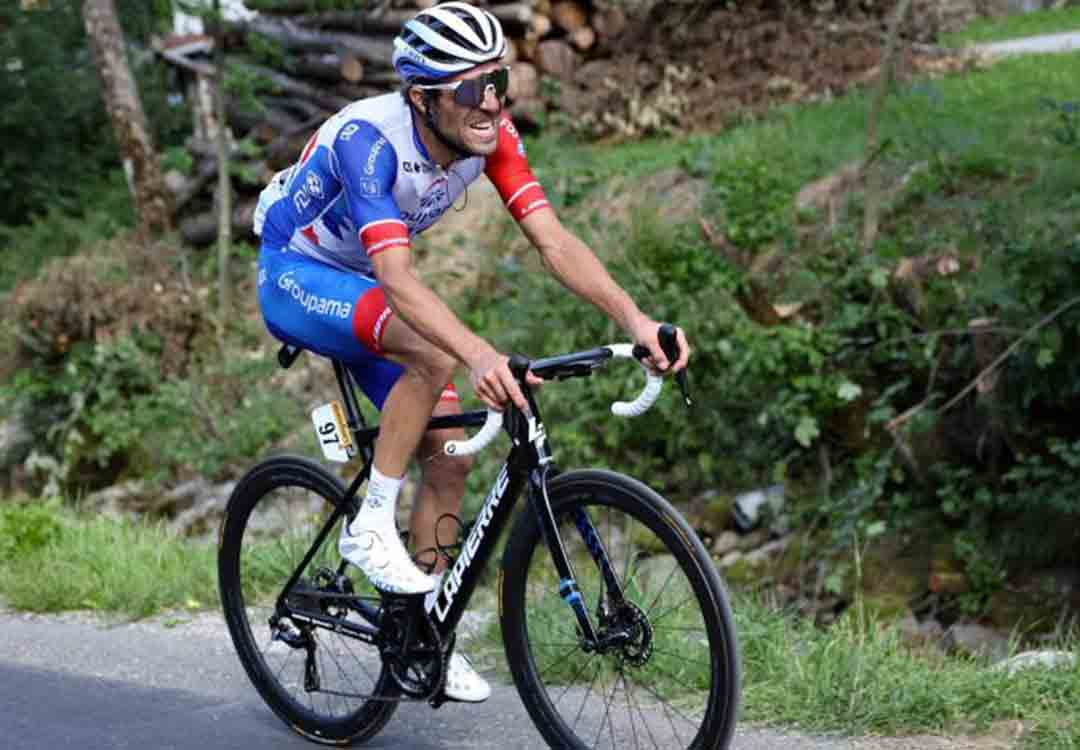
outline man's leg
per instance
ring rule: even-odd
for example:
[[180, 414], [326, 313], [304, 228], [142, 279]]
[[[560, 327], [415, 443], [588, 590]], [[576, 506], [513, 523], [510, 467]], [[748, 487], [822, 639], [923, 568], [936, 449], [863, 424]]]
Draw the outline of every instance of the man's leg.
[[360, 511], [344, 531], [339, 545], [342, 555], [361, 570], [380, 589], [400, 593], [425, 593], [432, 589], [433, 581], [413, 564], [397, 535], [395, 520], [397, 498], [405, 470], [420, 441], [446, 384], [451, 378], [457, 363], [451, 356], [435, 348], [397, 317], [391, 316], [384, 322], [381, 341], [382, 354], [405, 368], [390, 390], [382, 406], [379, 435], [375, 443], [373, 468], [365, 499]]
[[[425, 432], [420, 442], [417, 458], [422, 474], [421, 483], [413, 507], [410, 522], [410, 535], [414, 542], [414, 552], [422, 566], [433, 565], [432, 573], [439, 574], [446, 568], [446, 560], [433, 552], [440, 543], [445, 546], [455, 544], [460, 527], [449, 519], [440, 525], [438, 519], [447, 513], [459, 517], [465, 489], [466, 479], [472, 465], [472, 458], [447, 456], [444, 452], [445, 443], [450, 440], [463, 440], [467, 436], [462, 428]], [[452, 391], [445, 391], [432, 416], [448, 416], [462, 413], [457, 395]]]

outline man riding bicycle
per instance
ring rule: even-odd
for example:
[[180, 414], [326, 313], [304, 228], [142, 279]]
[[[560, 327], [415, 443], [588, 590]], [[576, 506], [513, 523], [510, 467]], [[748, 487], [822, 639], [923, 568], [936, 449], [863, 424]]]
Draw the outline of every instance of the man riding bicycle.
[[[436, 521], [441, 515], [459, 513], [470, 463], [467, 459], [445, 457], [440, 449], [446, 441], [464, 439], [461, 429], [425, 432], [430, 417], [462, 413], [451, 380], [458, 365], [465, 365], [477, 396], [490, 408], [501, 409], [509, 402], [526, 411], [527, 403], [508, 366], [508, 357], [468, 329], [414, 271], [409, 238], [432, 225], [483, 172], [492, 181], [512, 215], [541, 256], [545, 268], [570, 290], [597, 307], [652, 353], [646, 365], [663, 372], [685, 368], [690, 349], [679, 330], [680, 359], [670, 364], [658, 344], [659, 323], [642, 313], [583, 242], [562, 226], [527, 163], [523, 141], [503, 110], [510, 70], [500, 63], [507, 46], [499, 21], [487, 11], [456, 1], [423, 10], [406, 23], [394, 43], [393, 63], [404, 84], [401, 91], [355, 102], [328, 119], [310, 139], [297, 163], [277, 176], [262, 193], [254, 224], [262, 239], [259, 263], [259, 302], [268, 329], [277, 339], [343, 361], [382, 416], [365, 500], [356, 516], [342, 527], [339, 552], [383, 592], [425, 595], [431, 609], [446, 562], [437, 553], [430, 576], [414, 565], [398, 534], [395, 519], [396, 501], [408, 462], [418, 449], [425, 458], [421, 485], [410, 521], [410, 535], [418, 551], [436, 549]], [[449, 661], [445, 693], [451, 699], [474, 702], [488, 698], [491, 688], [456, 651]]]

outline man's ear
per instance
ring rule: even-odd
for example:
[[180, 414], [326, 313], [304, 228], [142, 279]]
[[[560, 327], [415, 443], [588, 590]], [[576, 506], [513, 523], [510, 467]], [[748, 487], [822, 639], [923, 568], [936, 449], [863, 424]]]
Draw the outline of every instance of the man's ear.
[[423, 91], [414, 87], [409, 89], [408, 90], [408, 97], [413, 107], [422, 114], [427, 114], [427, 107]]

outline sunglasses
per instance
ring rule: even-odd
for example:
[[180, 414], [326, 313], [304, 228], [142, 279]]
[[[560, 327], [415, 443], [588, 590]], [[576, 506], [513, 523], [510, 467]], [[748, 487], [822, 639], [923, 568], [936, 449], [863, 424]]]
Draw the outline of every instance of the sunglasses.
[[508, 65], [494, 71], [470, 78], [444, 84], [416, 85], [417, 88], [425, 90], [449, 90], [454, 92], [454, 101], [461, 106], [471, 108], [477, 108], [482, 105], [490, 88], [499, 100], [507, 94], [509, 83], [510, 69]]

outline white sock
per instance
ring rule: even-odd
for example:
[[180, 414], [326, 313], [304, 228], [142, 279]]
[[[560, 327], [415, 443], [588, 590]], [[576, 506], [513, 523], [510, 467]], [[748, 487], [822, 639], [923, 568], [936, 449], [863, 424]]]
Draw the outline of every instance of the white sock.
[[[363, 505], [350, 527], [350, 532], [354, 534], [357, 529], [375, 526], [388, 526], [396, 528], [396, 501], [404, 478], [393, 479], [384, 475], [373, 466], [369, 480]], [[363, 523], [358, 525], [361, 516], [363, 516]]]

